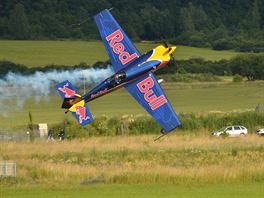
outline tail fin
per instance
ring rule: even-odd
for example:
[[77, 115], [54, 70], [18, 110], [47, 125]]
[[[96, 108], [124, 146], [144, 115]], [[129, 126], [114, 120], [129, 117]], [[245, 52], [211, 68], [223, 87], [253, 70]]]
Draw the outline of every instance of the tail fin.
[[93, 119], [87, 104], [86, 103], [82, 98], [80, 94], [68, 80], [65, 81], [61, 83], [56, 86], [63, 100], [62, 108], [65, 108], [72, 112], [73, 115], [82, 126], [83, 126], [93, 121]]

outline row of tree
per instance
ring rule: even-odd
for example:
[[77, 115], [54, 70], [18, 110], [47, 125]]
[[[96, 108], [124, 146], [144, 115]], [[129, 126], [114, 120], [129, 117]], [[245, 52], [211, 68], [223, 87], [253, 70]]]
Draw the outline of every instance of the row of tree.
[[[179, 60], [176, 65], [172, 60], [168, 65], [168, 67], [164, 67], [162, 70], [158, 70], [156, 74], [159, 75], [168, 75], [192, 73], [193, 74], [211, 74], [219, 76], [228, 76], [237, 74], [243, 77], [246, 77], [249, 81], [260, 80], [264, 80], [264, 53], [244, 53], [246, 54], [235, 56], [231, 60], [211, 61], [207, 61], [200, 58], [185, 60]], [[52, 70], [69, 70], [79, 68], [87, 68], [92, 66], [81, 63], [78, 65], [71, 66], [55, 65], [49, 65], [43, 68], [37, 67], [33, 68], [29, 68], [23, 65], [10, 62], [11, 61], [2, 60], [0, 63], [0, 78], [4, 78], [8, 72], [12, 72], [27, 75], [32, 74], [38, 71], [46, 72]], [[97, 68], [101, 68], [106, 67], [110, 64], [110, 60], [105, 62], [99, 62], [95, 63], [92, 67]], [[204, 79], [214, 79], [211, 75]], [[175, 79], [175, 76], [172, 78]]]
[[260, 0], [237, 0], [233, 1], [219, 0], [204, 1], [200, 0], [185, 1], [177, 0], [164, 1], [162, 0], [136, 0], [132, 1], [122, 0], [103, 0], [99, 1], [93, 0], [47, 0], [43, 1], [27, 0], [0, 1], [0, 39], [100, 39], [94, 22], [92, 16], [106, 8], [114, 8], [111, 12], [129, 36], [130, 38], [140, 40], [156, 40], [163, 36], [171, 42], [175, 44], [180, 44], [201, 47], [211, 47], [216, 50], [229, 49], [236, 49], [240, 51], [264, 51], [264, 2]]

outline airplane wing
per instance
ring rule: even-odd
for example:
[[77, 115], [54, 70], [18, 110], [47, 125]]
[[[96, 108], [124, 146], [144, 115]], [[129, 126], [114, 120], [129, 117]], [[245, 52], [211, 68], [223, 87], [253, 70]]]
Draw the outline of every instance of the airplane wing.
[[134, 59], [141, 55], [140, 54], [140, 53], [131, 41], [109, 11], [109, 10], [106, 9], [96, 15], [95, 16], [94, 18], [100, 34], [103, 41], [111, 62], [114, 68], [115, 72], [119, 71]]
[[158, 123], [162, 126], [166, 133], [170, 132], [172, 130], [177, 127], [181, 124], [177, 116], [172, 107], [155, 77], [153, 73], [150, 73], [124, 86], [127, 90], [147, 111]]

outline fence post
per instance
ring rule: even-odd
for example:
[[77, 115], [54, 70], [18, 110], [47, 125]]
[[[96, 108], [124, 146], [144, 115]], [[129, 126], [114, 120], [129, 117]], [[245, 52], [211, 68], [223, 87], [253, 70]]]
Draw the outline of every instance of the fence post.
[[124, 134], [124, 123], [122, 121], [120, 124], [121, 132], [122, 137]]
[[16, 162], [14, 160], [13, 164], [14, 176], [15, 179], [16, 177]]
[[5, 175], [6, 177], [8, 172], [7, 171], [7, 162], [5, 162]]

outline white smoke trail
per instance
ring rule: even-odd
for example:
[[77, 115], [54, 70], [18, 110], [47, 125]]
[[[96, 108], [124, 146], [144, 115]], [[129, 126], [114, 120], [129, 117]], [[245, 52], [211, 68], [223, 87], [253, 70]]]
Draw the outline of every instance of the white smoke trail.
[[[10, 105], [12, 105], [12, 109], [15, 111], [22, 108], [24, 105], [24, 101], [29, 97], [35, 96], [35, 102], [37, 102], [43, 98], [43, 96], [48, 96], [55, 91], [55, 85], [63, 81], [68, 80], [76, 87], [80, 87], [85, 83], [88, 85], [95, 84], [99, 83], [108, 77], [113, 74], [113, 70], [109, 67], [105, 69], [97, 69], [91, 68], [83, 70], [79, 69], [66, 71], [56, 71], [56, 70], [44, 73], [45, 72], [37, 72], [31, 75], [26, 75], [16, 74], [11, 72], [6, 75], [3, 79], [0, 79], [0, 111], [3, 116], [7, 116], [5, 109], [10, 109]], [[11, 101], [16, 104], [10, 104]], [[16, 99], [16, 101], [13, 100]]]

